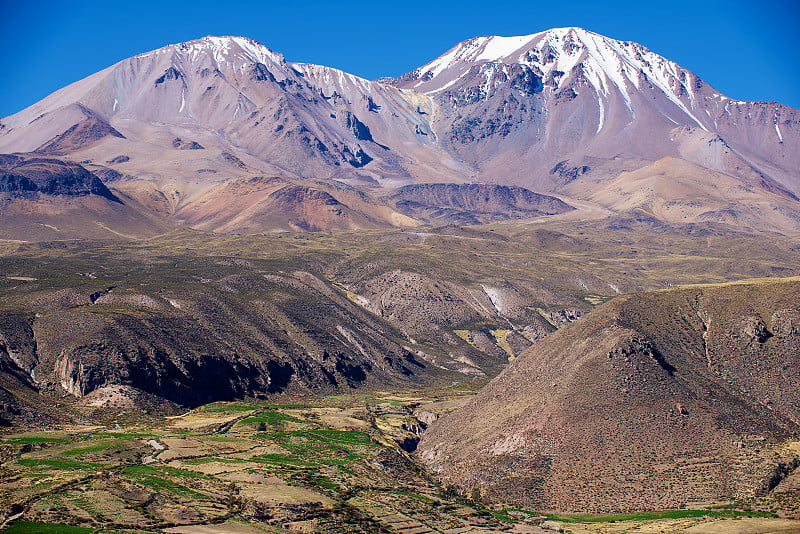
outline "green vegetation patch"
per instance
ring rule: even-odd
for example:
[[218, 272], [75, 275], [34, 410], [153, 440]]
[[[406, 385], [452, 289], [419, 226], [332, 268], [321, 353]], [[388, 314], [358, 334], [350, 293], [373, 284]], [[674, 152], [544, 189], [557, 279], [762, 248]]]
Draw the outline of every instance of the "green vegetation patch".
[[367, 433], [360, 431], [345, 430], [315, 429], [317, 430], [299, 431], [292, 432], [291, 434], [302, 436], [310, 439], [324, 442], [339, 443], [354, 445], [359, 445], [372, 446], [373, 442]]
[[95, 528], [80, 527], [62, 524], [39, 523], [33, 522], [15, 522], [3, 532], [7, 534], [89, 534], [95, 532]]
[[113, 439], [104, 439], [91, 444], [66, 450], [60, 454], [64, 456], [74, 456], [98, 452], [117, 450], [125, 448], [130, 444], [129, 440], [118, 438]]
[[202, 465], [212, 463], [217, 463], [240, 464], [247, 463], [251, 461], [249, 460], [234, 458], [208, 457], [201, 457], [197, 458], [183, 459], [182, 462], [187, 465]]
[[359, 431], [320, 429], [309, 430], [281, 431], [266, 435], [271, 440], [290, 452], [290, 454], [267, 454], [254, 457], [252, 461], [285, 467], [304, 468], [316, 467], [324, 465], [347, 465], [365, 455], [364, 449], [376, 446], [367, 433]]
[[720, 518], [749, 517], [761, 517], [770, 518], [777, 517], [775, 513], [758, 511], [716, 510], [665, 510], [663, 511], [637, 512], [631, 513], [609, 514], [540, 514], [551, 520], [570, 522], [604, 522], [669, 519], [677, 519], [701, 517]]
[[180, 476], [189, 478], [206, 479], [212, 478], [207, 475], [193, 471], [177, 468], [165, 466], [154, 467], [150, 466], [132, 466], [124, 469], [123, 471], [125, 474], [144, 475], [152, 475], [161, 476], [165, 475], [172, 476]]
[[43, 467], [64, 470], [94, 470], [102, 467], [101, 464], [93, 462], [84, 462], [61, 458], [23, 458], [15, 460], [19, 464], [28, 467]]
[[41, 437], [18, 437], [16, 438], [5, 438], [3, 441], [4, 443], [14, 445], [36, 444], [45, 443], [64, 443], [70, 441], [65, 438]]
[[261, 405], [250, 403], [240, 403], [216, 402], [201, 407], [198, 411], [203, 412], [235, 413], [253, 411], [264, 407]]
[[240, 422], [243, 424], [255, 426], [259, 425], [261, 423], [272, 426], [282, 426], [286, 421], [300, 422], [301, 420], [286, 414], [274, 411], [266, 411], [250, 417], [245, 418]]
[[413, 492], [407, 491], [396, 491], [393, 493], [400, 495], [408, 497], [425, 502], [435, 502], [435, 500], [428, 496]]
[[[135, 466], [124, 469], [124, 472], [131, 480], [141, 485], [149, 487], [153, 489], [167, 491], [185, 497], [202, 500], [211, 500], [209, 496], [189, 488], [171, 480], [159, 476], [155, 476], [145, 469], [148, 466]], [[157, 471], [154, 470], [156, 474], [162, 474]]]
[[251, 462], [262, 463], [278, 466], [296, 468], [307, 468], [318, 467], [320, 464], [316, 462], [305, 460], [292, 455], [276, 454], [266, 454], [257, 456], [250, 459]]

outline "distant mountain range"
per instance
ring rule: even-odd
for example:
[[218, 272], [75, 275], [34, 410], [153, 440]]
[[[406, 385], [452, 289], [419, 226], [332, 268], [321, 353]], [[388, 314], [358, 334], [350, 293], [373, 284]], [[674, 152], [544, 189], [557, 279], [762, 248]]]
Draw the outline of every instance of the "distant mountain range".
[[[788, 234], [800, 234], [800, 111], [775, 103], [734, 101], [726, 97], [691, 72], [635, 43], [618, 41], [577, 28], [560, 28], [522, 37], [478, 37], [463, 42], [430, 63], [400, 77], [370, 81], [324, 66], [295, 63], [248, 38], [211, 36], [131, 57], [62, 89], [17, 114], [0, 119], [0, 153], [17, 155], [3, 160], [0, 215], [5, 221], [0, 238], [27, 239], [121, 235], [152, 235], [182, 224], [210, 231], [255, 233], [288, 230], [334, 230], [445, 223], [472, 224], [512, 218], [551, 217], [578, 209], [586, 216], [636, 210], [670, 223], [719, 222]], [[103, 181], [116, 198], [39, 192], [35, 199], [14, 179], [16, 165], [42, 158], [80, 165]], [[77, 234], [64, 221], [81, 221]]]

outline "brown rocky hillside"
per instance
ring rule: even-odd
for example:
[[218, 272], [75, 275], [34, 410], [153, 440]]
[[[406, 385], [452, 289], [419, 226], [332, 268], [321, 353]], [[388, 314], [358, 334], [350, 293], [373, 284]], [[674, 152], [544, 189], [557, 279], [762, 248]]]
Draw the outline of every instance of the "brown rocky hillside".
[[800, 282], [797, 278], [710, 286], [689, 286], [617, 298], [528, 349], [465, 407], [434, 423], [420, 442], [421, 455], [445, 482], [479, 489], [483, 497], [531, 507], [569, 511], [606, 511], [676, 508], [698, 502], [729, 501], [767, 493], [800, 463], [784, 444], [800, 432]]

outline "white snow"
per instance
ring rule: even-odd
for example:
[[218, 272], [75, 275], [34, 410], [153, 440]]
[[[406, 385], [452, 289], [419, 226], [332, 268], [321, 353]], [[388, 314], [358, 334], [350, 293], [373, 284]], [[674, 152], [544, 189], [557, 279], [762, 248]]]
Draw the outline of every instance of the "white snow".
[[535, 35], [529, 35], [525, 36], [503, 37], [495, 36], [491, 37], [486, 40], [482, 53], [473, 59], [473, 61], [479, 61], [483, 60], [496, 61], [511, 55], [530, 42]]
[[443, 91], [454, 84], [459, 80], [459, 78], [455, 78], [448, 82], [444, 85], [438, 88], [428, 92], [427, 94], [434, 94]]
[[118, 100], [119, 99], [115, 98], [112, 111], [116, 111], [116, 109], [118, 104]]
[[[631, 109], [631, 100], [626, 81], [630, 80], [630, 76], [623, 76], [623, 72], [627, 73], [627, 69], [624, 69], [621, 59], [625, 57], [625, 52], [616, 47], [614, 42], [599, 35], [587, 32], [582, 32], [581, 40], [586, 47], [588, 54], [592, 61], [587, 62], [590, 67], [599, 68], [606, 77], [616, 85], [623, 97], [628, 108]], [[607, 89], [603, 83], [603, 89]], [[599, 91], [600, 87], [595, 88]]]
[[[559, 89], [571, 81], [571, 73], [578, 63], [583, 65], [583, 74], [599, 95], [609, 95], [612, 83], [632, 113], [631, 88], [640, 88], [639, 72], [643, 72], [650, 83], [657, 88], [682, 112], [703, 129], [708, 130], [694, 113], [697, 97], [692, 86], [692, 75], [675, 64], [637, 44], [618, 41], [578, 28], [557, 28], [544, 32], [525, 36], [503, 37], [496, 36], [475, 38], [461, 43], [442, 56], [419, 69], [418, 73], [422, 75], [430, 72], [434, 78], [443, 74], [443, 86], [431, 88], [430, 93], [440, 92], [451, 86], [476, 63], [495, 61], [503, 61], [507, 63], [533, 63], [522, 55], [528, 50], [535, 50], [541, 59], [536, 63], [545, 78], [555, 69], [565, 73], [559, 81]], [[541, 63], [544, 47], [548, 45], [555, 55], [555, 62]], [[598, 133], [604, 124], [605, 110], [601, 101], [601, 119], [598, 125]], [[428, 80], [420, 80], [415, 86], [433, 86]], [[485, 88], [491, 89], [492, 79], [487, 71], [487, 82]], [[576, 45], [568, 49], [567, 42]], [[679, 96], [682, 85], [685, 92]]]
[[775, 123], [774, 126], [780, 142], [783, 142], [783, 138], [778, 125], [779, 124]]
[[293, 63], [292, 67], [301, 73], [308, 79], [313, 80], [316, 84], [320, 85], [324, 84], [327, 91], [337, 90], [337, 92], [343, 93], [346, 98], [349, 90], [354, 89], [361, 93], [369, 93], [374, 91], [376, 84], [364, 78], [359, 77], [334, 68], [308, 63]]
[[179, 111], [179, 113], [183, 111], [185, 107], [185, 89], [182, 89], [181, 96], [181, 105]]
[[604, 109], [603, 100], [598, 93], [599, 116], [599, 120], [598, 125], [596, 132], [597, 133], [599, 133], [604, 123]]

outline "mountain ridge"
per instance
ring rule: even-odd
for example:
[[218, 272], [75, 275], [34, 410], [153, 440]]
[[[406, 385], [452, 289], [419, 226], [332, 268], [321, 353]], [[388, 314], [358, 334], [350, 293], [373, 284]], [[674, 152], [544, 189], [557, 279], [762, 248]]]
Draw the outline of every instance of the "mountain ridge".
[[[128, 58], [56, 92], [19, 113], [0, 120], [0, 152], [46, 152], [84, 164], [107, 176], [111, 171], [131, 177], [113, 184], [123, 196], [174, 198], [170, 218], [180, 211], [184, 221], [198, 220], [200, 213], [189, 213], [185, 207], [209, 201], [209, 193], [225, 181], [272, 175], [288, 181], [342, 183], [379, 199], [402, 187], [417, 184], [491, 184], [522, 187], [540, 194], [556, 194], [577, 204], [601, 197], [596, 192], [623, 174], [643, 169], [664, 158], [677, 158], [732, 178], [744, 188], [754, 190], [755, 203], [769, 203], [777, 191], [795, 196], [781, 200], [780, 210], [793, 219], [800, 211], [800, 111], [774, 103], [734, 101], [724, 96], [693, 73], [635, 43], [619, 41], [571, 26], [517, 37], [484, 36], [463, 41], [438, 58], [403, 76], [372, 81], [339, 70], [314, 64], [288, 62], [283, 55], [245, 37], [208, 37], [166, 46]], [[745, 219], [722, 218], [752, 229], [787, 232], [786, 224], [773, 222], [768, 212], [756, 210]], [[701, 222], [719, 208], [714, 198], [699, 198], [703, 205], [686, 222]], [[423, 224], [429, 220], [408, 221], [398, 212], [386, 214], [384, 223]], [[322, 224], [299, 224], [297, 228], [341, 228], [339, 221]], [[265, 225], [223, 226], [228, 233]], [[347, 208], [356, 209], [332, 193]]]

